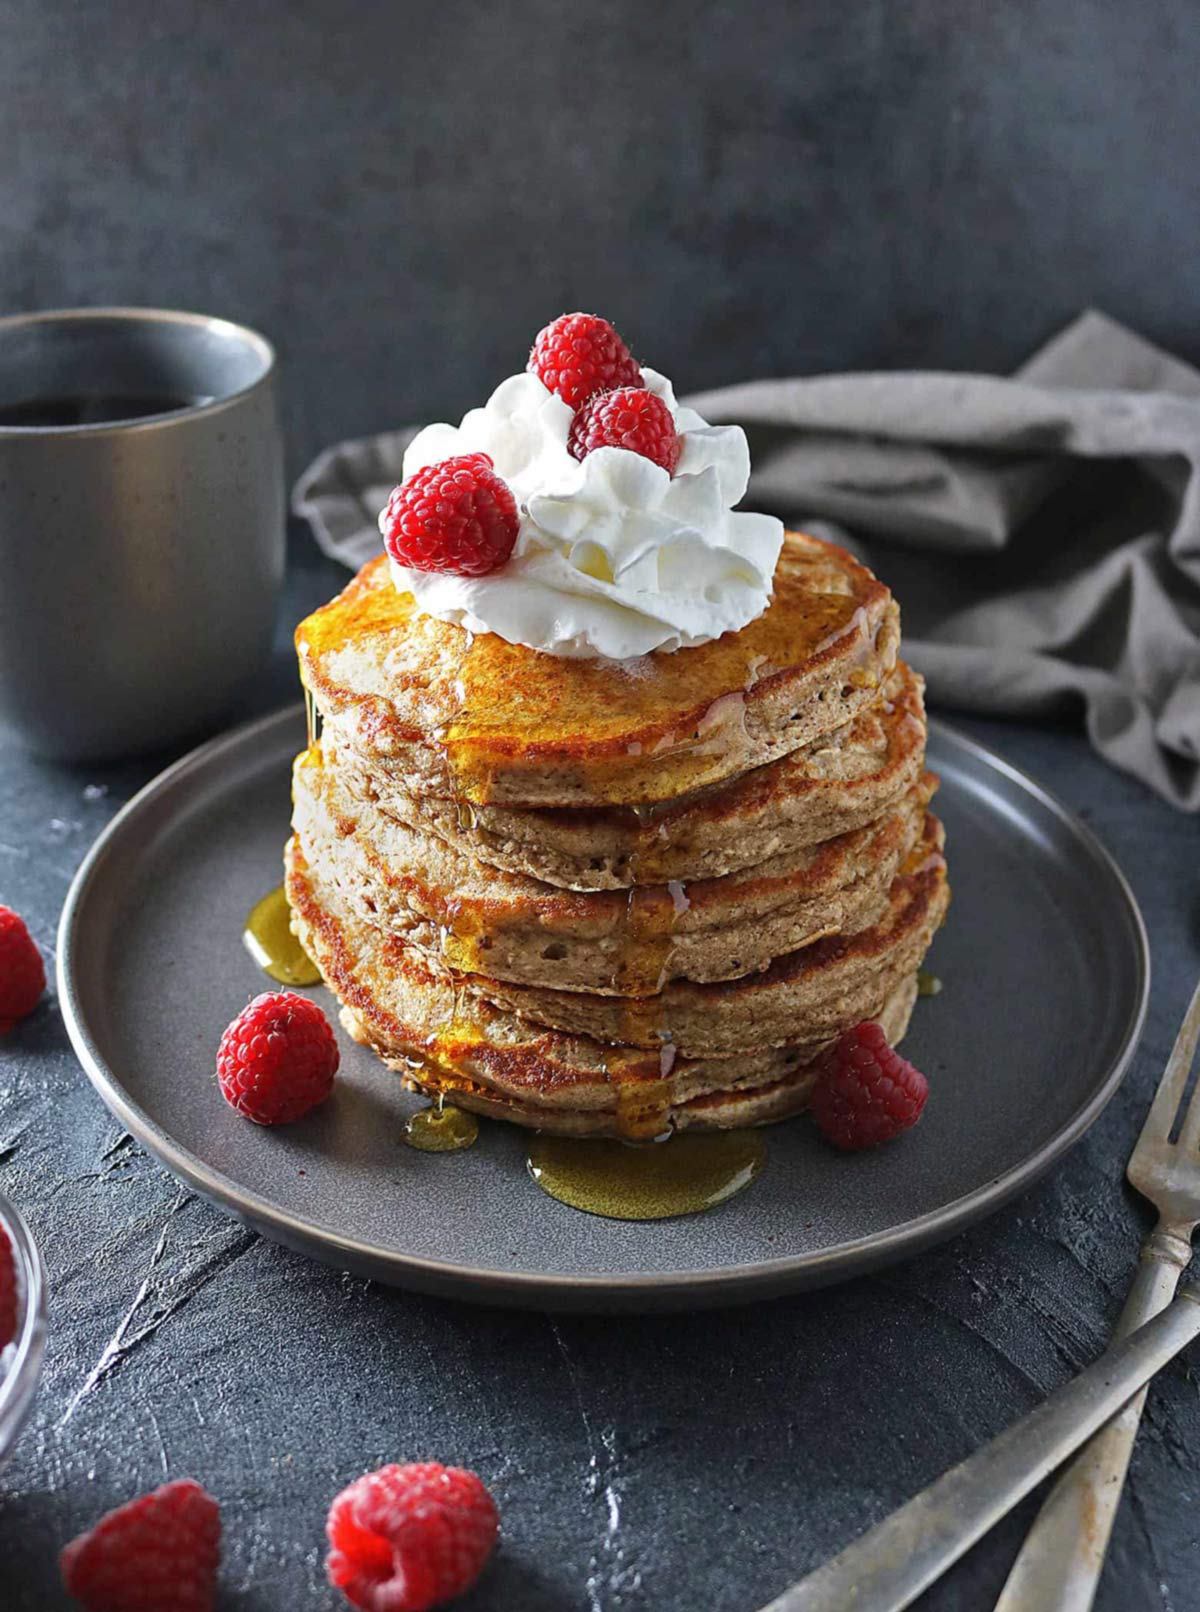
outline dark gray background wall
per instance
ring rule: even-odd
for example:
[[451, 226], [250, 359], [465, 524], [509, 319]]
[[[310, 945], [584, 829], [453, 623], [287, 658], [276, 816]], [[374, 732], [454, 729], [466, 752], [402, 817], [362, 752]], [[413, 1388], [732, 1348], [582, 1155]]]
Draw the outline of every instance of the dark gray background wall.
[[607, 312], [646, 359], [692, 387], [764, 373], [896, 365], [1007, 367], [1085, 303], [1097, 304], [1192, 357], [1200, 356], [1200, 9], [1193, 0], [576, 0], [89, 0], [0, 0], [0, 304], [7, 310], [81, 302], [147, 302], [217, 311], [261, 326], [282, 347], [293, 465], [329, 439], [467, 407], [521, 363], [538, 325], [568, 306]]

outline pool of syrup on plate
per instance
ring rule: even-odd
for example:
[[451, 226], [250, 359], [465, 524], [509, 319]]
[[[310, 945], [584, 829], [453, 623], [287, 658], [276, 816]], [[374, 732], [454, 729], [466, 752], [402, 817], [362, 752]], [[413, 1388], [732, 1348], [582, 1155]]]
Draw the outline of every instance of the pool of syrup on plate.
[[[618, 1084], [616, 1116], [621, 1138], [580, 1138], [535, 1131], [527, 1143], [526, 1164], [530, 1177], [547, 1195], [572, 1208], [605, 1218], [646, 1221], [696, 1213], [720, 1205], [753, 1183], [766, 1161], [766, 1142], [762, 1131], [748, 1130], [674, 1135], [667, 1117], [669, 1090], [667, 1078], [675, 1050], [667, 1045], [661, 1057], [662, 1077]], [[404, 1139], [409, 1146], [428, 1152], [453, 1152], [472, 1145], [480, 1131], [475, 1116], [447, 1100], [447, 1090], [437, 1090], [428, 1106], [417, 1111], [406, 1121]], [[433, 1094], [437, 1081], [456, 1078], [435, 1062], [412, 1058], [411, 1084]], [[613, 1065], [646, 1061], [647, 1053], [613, 1048]]]
[[273, 979], [285, 985], [304, 986], [319, 984], [320, 974], [291, 930], [291, 913], [285, 889], [282, 883], [257, 902], [247, 916], [242, 938], [254, 961]]
[[[574, 1209], [606, 1218], [646, 1221], [696, 1213], [719, 1206], [751, 1184], [765, 1164], [767, 1149], [764, 1134], [759, 1130], [673, 1134], [668, 1115], [670, 1092], [668, 1078], [675, 1056], [673, 1044], [665, 1041], [657, 1058], [641, 1049], [611, 1048], [608, 1063], [610, 1076], [616, 1076], [616, 1120], [620, 1138], [580, 1138], [535, 1131], [529, 1136], [525, 1161], [532, 1180], [549, 1196]], [[405, 1142], [423, 1151], [452, 1151], [472, 1144], [479, 1130], [476, 1118], [448, 1100], [461, 1076], [433, 1055], [428, 1060], [413, 1057], [408, 1084], [434, 1094], [429, 1107], [418, 1110], [406, 1123]], [[445, 1037], [452, 1044], [478, 1036], [468, 1021], [449, 1022]]]
[[637, 1145], [609, 1138], [572, 1138], [536, 1133], [529, 1142], [527, 1161], [530, 1176], [544, 1192], [572, 1208], [606, 1218], [645, 1221], [699, 1212], [722, 1204], [751, 1184], [766, 1163], [766, 1144], [761, 1131], [747, 1129], [676, 1135], [660, 1143]]
[[427, 1107], [417, 1110], [405, 1122], [403, 1137], [406, 1145], [418, 1151], [429, 1153], [457, 1152], [473, 1145], [479, 1134], [478, 1119], [467, 1110], [445, 1102], [443, 1094], [439, 1093]]

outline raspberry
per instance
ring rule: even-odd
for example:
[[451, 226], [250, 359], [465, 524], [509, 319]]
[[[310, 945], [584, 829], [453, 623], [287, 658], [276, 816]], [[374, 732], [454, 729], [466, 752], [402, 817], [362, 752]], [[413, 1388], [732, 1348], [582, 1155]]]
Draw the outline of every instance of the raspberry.
[[670, 409], [662, 399], [644, 388], [628, 387], [596, 394], [578, 411], [573, 421], [568, 441], [569, 450], [576, 459], [583, 460], [589, 453], [602, 446], [618, 447], [640, 454], [674, 475], [682, 447]]
[[624, 387], [642, 387], [643, 378], [640, 368], [621, 338], [609, 322], [592, 314], [576, 313], [561, 315], [537, 335], [527, 366], [528, 370], [539, 377], [545, 386], [573, 408], [578, 408], [597, 392]]
[[339, 1051], [327, 1018], [316, 1003], [294, 992], [283, 991], [260, 994], [228, 1026], [222, 1036], [217, 1057], [217, 1075], [223, 1095], [241, 1114], [258, 1124], [273, 1125], [297, 1119], [330, 1096], [339, 1061]]
[[423, 571], [482, 576], [502, 566], [510, 556], [518, 534], [519, 520], [515, 498], [506, 483], [495, 473], [489, 455], [478, 453], [453, 457], [418, 471], [391, 493], [382, 525], [386, 550], [398, 564]]
[[881, 1025], [867, 1020], [846, 1032], [820, 1059], [812, 1100], [812, 1113], [825, 1139], [843, 1150], [861, 1150], [888, 1141], [917, 1123], [928, 1096], [927, 1078], [889, 1046]]
[[474, 1472], [433, 1463], [385, 1466], [354, 1481], [334, 1499], [326, 1522], [331, 1548], [326, 1565], [330, 1583], [341, 1589], [351, 1604], [368, 1612], [422, 1612], [468, 1590], [477, 1580], [494, 1545], [499, 1519], [492, 1496]]
[[23, 919], [9, 908], [0, 905], [0, 1033], [11, 1029], [15, 1021], [31, 1013], [45, 988], [45, 971], [41, 956]]
[[66, 1546], [60, 1556], [60, 1571], [68, 1592], [92, 1612], [213, 1612], [220, 1550], [221, 1516], [216, 1502], [197, 1482], [176, 1480], [107, 1514], [91, 1529]]
[[18, 1320], [17, 1278], [13, 1248], [7, 1231], [0, 1226], [0, 1350], [6, 1347], [16, 1336]]

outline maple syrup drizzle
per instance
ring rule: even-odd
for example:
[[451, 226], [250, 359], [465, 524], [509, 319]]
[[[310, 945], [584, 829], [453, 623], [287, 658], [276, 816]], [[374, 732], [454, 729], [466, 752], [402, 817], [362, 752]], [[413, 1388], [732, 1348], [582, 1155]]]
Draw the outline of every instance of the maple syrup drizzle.
[[872, 625], [852, 579], [825, 555], [790, 549], [776, 577], [773, 601], [755, 622], [697, 648], [648, 655], [624, 662], [534, 654], [491, 633], [473, 638], [459, 627], [425, 618], [415, 623], [415, 600], [393, 588], [384, 557], [368, 566], [347, 592], [303, 622], [297, 637], [302, 660], [376, 641], [383, 646], [400, 638], [426, 641], [430, 660], [454, 657], [439, 682], [456, 686], [456, 707], [437, 736], [461, 800], [478, 805], [495, 798], [495, 774], [520, 766], [560, 768], [613, 804], [673, 799], [725, 775], [721, 759], [745, 723], [745, 694], [778, 668], [795, 667], [852, 635], [851, 652], [866, 670], [874, 653]]
[[602, 1217], [623, 1220], [653, 1220], [696, 1213], [724, 1203], [751, 1184], [765, 1164], [766, 1144], [761, 1132], [754, 1130], [680, 1134], [656, 1145], [635, 1146], [609, 1139], [558, 1137], [539, 1132], [528, 1146], [527, 1166], [534, 1181], [548, 1195], [577, 1210]]
[[459, 1016], [460, 985], [452, 979], [445, 990], [446, 1004], [437, 1027], [427, 1035], [425, 1056], [406, 1056], [404, 1062], [412, 1073], [403, 1077], [404, 1086], [429, 1097], [429, 1107], [414, 1112], [405, 1123], [402, 1139], [415, 1150], [434, 1153], [460, 1151], [472, 1145], [479, 1135], [479, 1124], [475, 1115], [447, 1100], [447, 1093], [470, 1083], [462, 1076], [455, 1073], [452, 1054], [447, 1059], [441, 1048], [480, 1040], [479, 1030]]
[[406, 1145], [418, 1151], [430, 1153], [444, 1153], [461, 1151], [471, 1146], [478, 1138], [479, 1124], [475, 1115], [455, 1105], [446, 1103], [443, 1094], [439, 1094], [430, 1105], [413, 1113], [405, 1122], [403, 1137]]
[[322, 734], [322, 718], [314, 697], [307, 684], [302, 681], [304, 695], [307, 735], [307, 750], [311, 753], [318, 747]]
[[[630, 887], [626, 896], [624, 921], [617, 936], [610, 976], [610, 989], [633, 999], [651, 998], [660, 993], [670, 977], [676, 946], [675, 932], [680, 918], [690, 905], [682, 884], [677, 882], [669, 887]], [[642, 1013], [640, 1005], [631, 1012]]]
[[629, 1142], [662, 1142], [672, 1135], [669, 1113], [671, 1102], [670, 1078], [676, 1058], [676, 1049], [669, 1037], [664, 1036], [659, 1049], [656, 1074], [647, 1076], [647, 1051], [635, 1048], [614, 1046], [607, 1049], [604, 1064], [606, 1078], [614, 1089], [616, 1121], [623, 1139]]
[[[684, 883], [675, 879], [662, 887], [631, 887], [624, 895], [624, 909], [605, 943], [606, 977], [602, 988], [620, 996], [642, 999], [657, 995], [672, 976], [671, 967], [675, 955], [677, 926], [692, 904]], [[438, 925], [439, 951], [444, 962], [455, 971], [468, 974], [488, 974], [489, 915], [484, 904], [453, 898], [447, 904], [444, 921]], [[641, 1015], [642, 1008], [630, 1010]], [[543, 983], [554, 985], [549, 977]]]
[[290, 928], [291, 912], [284, 886], [281, 884], [256, 903], [247, 917], [243, 933], [244, 943], [257, 964], [273, 979], [286, 985], [307, 986], [319, 983], [321, 975]]
[[662, 882], [662, 871], [666, 867], [671, 850], [670, 831], [664, 819], [664, 813], [678, 802], [670, 801], [652, 805], [637, 802], [628, 808], [636, 818], [636, 829], [627, 865], [631, 886], [647, 886]]
[[486, 927], [480, 908], [476, 905], [456, 901], [451, 904], [448, 923], [438, 925], [439, 947], [442, 956], [449, 967], [463, 973], [484, 973], [483, 954], [485, 947]]

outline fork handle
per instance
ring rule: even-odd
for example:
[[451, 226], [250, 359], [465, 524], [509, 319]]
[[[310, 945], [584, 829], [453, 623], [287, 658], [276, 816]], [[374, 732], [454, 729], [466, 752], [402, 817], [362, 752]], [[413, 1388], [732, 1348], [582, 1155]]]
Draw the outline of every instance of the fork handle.
[[[1104, 1562], [1146, 1396], [1143, 1388], [1110, 1423], [1094, 1436], [1054, 1484], [1030, 1530], [996, 1604], [995, 1612], [1090, 1612]], [[1112, 1337], [1116, 1344], [1170, 1304], [1193, 1251], [1189, 1238], [1162, 1224], [1142, 1245], [1138, 1268]]]
[[781, 1595], [760, 1612], [901, 1612], [992, 1526], [1135, 1395], [1163, 1365], [1200, 1332], [1200, 1290], [1185, 1289], [1173, 1304], [1029, 1413], [851, 1544], [838, 1556]]

